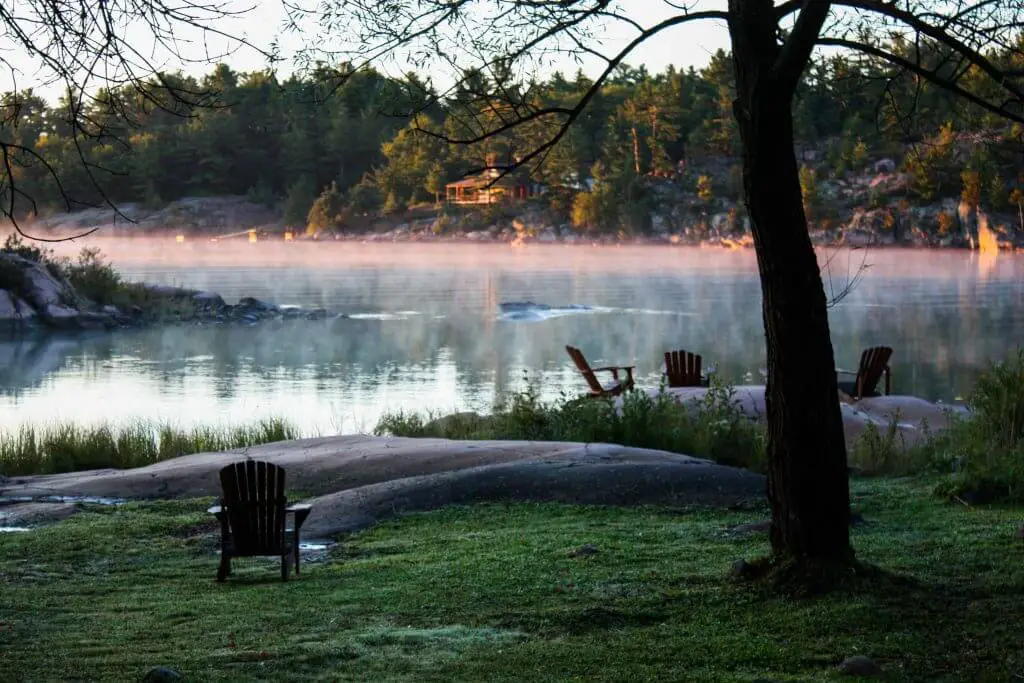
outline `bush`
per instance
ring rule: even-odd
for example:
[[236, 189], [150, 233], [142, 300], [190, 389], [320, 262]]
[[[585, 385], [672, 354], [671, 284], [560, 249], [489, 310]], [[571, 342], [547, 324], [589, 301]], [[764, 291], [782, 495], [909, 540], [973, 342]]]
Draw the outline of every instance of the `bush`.
[[16, 232], [8, 235], [0, 251], [1, 252], [13, 254], [34, 262], [45, 265], [54, 261], [53, 256], [53, 251], [33, 245], [25, 243]]
[[535, 440], [613, 443], [628, 446], [663, 450], [711, 459], [720, 463], [763, 471], [765, 459], [765, 433], [763, 427], [744, 416], [735, 404], [732, 388], [715, 383], [702, 401], [684, 408], [663, 390], [653, 397], [642, 391], [627, 392], [618, 407], [613, 399], [580, 398], [564, 396], [550, 403], [542, 402], [536, 387], [499, 398], [491, 415], [481, 416], [471, 413], [460, 413], [434, 418], [400, 412], [385, 415], [374, 430], [377, 435], [463, 439]]
[[63, 269], [69, 283], [79, 294], [100, 305], [112, 304], [120, 300], [124, 284], [120, 276], [109, 263], [105, 261], [99, 249], [86, 247], [82, 249], [77, 258], [76, 262], [64, 264]]
[[949, 481], [943, 483], [939, 490], [942, 494], [967, 496], [977, 501], [1000, 500], [1024, 501], [1024, 348], [1004, 361], [992, 365], [980, 376], [968, 402], [972, 412], [971, 417], [957, 422], [944, 434], [936, 439], [935, 448], [940, 464], [954, 471]]

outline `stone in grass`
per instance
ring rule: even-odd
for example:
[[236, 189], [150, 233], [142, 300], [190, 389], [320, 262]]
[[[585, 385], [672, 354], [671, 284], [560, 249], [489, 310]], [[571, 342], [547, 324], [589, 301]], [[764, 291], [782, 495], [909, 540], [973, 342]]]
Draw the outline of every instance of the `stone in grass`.
[[881, 674], [881, 669], [873, 660], [868, 657], [861, 655], [856, 655], [847, 658], [840, 663], [837, 668], [840, 673], [851, 676], [868, 677], [876, 676]]
[[184, 676], [180, 673], [168, 667], [158, 666], [150, 669], [142, 678], [142, 683], [171, 683], [185, 680]]
[[732, 576], [739, 578], [746, 578], [752, 575], [754, 567], [743, 558], [735, 560], [732, 564], [731, 571]]
[[568, 553], [569, 557], [573, 558], [591, 556], [597, 554], [599, 551], [595, 545], [587, 543]]

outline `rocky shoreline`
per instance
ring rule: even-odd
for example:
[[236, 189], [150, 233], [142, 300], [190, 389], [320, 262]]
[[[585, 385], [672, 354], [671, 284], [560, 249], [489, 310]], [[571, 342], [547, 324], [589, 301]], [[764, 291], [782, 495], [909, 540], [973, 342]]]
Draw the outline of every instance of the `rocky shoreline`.
[[130, 302], [120, 306], [110, 303], [98, 304], [81, 295], [58, 269], [13, 253], [0, 252], [0, 334], [96, 331], [144, 327], [149, 325], [185, 323], [217, 325], [253, 325], [272, 320], [319, 320], [347, 316], [331, 313], [324, 309], [305, 309], [295, 306], [281, 306], [251, 297], [243, 297], [235, 304], [229, 304], [217, 293], [177, 287], [144, 283], [123, 283], [124, 290], [131, 293]]
[[[288, 225], [279, 213], [242, 196], [180, 198], [157, 210], [134, 204], [89, 209], [36, 219], [26, 226], [33, 234], [64, 237], [95, 229], [104, 237], [153, 237], [191, 241], [249, 240], [251, 231], [258, 241], [292, 239], [299, 241], [486, 243], [518, 245], [536, 243], [596, 245], [667, 245], [685, 247], [751, 248], [753, 244], [749, 223], [739, 202], [721, 197], [702, 203], [669, 180], [649, 177], [646, 182], [663, 207], [650, 213], [647, 228], [640, 232], [587, 232], [573, 226], [566, 217], [533, 201], [484, 206], [423, 204], [390, 216], [363, 217], [336, 228], [306, 236], [305, 226]], [[919, 203], [909, 201], [912, 179], [907, 173], [896, 173], [891, 161], [863, 175], [820, 183], [821, 198], [831, 219], [820, 216], [811, 221], [810, 237], [815, 246], [827, 248], [945, 248], [975, 250], [1024, 250], [1024, 208], [1015, 207], [996, 213], [951, 197]]]

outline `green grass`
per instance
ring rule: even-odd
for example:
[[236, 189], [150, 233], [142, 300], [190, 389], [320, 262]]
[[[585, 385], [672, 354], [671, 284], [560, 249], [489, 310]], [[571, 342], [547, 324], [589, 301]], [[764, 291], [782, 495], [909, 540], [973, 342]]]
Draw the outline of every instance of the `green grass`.
[[166, 424], [139, 422], [119, 427], [103, 424], [86, 427], [67, 422], [38, 427], [27, 425], [10, 432], [0, 431], [0, 475], [49, 474], [103, 468], [133, 468], [192, 453], [221, 451], [292, 439], [301, 438], [297, 428], [285, 420], [273, 418], [258, 421], [251, 424], [224, 427], [198, 426], [188, 429], [180, 429]]
[[[766, 538], [733, 534], [730, 526], [766, 517], [763, 510], [725, 512], [571, 507], [552, 504], [483, 505], [408, 516], [355, 535], [332, 549], [325, 562], [305, 565], [302, 576], [282, 585], [274, 559], [236, 560], [236, 577], [216, 584], [215, 527], [202, 511], [208, 501], [136, 503], [117, 508], [93, 507], [53, 527], [0, 535], [0, 679], [24, 681], [78, 680], [98, 682], [135, 680], [152, 665], [166, 665], [183, 672], [190, 681], [406, 680], [411, 681], [668, 681], [839, 680], [835, 664], [854, 653], [870, 656], [883, 666], [890, 681], [1010, 681], [1024, 673], [1020, 636], [1024, 620], [1024, 547], [1014, 534], [1022, 508], [972, 508], [944, 503], [930, 495], [933, 480], [855, 480], [854, 503], [868, 522], [852, 532], [861, 559], [907, 578], [873, 577], [853, 588], [814, 599], [783, 599], [727, 577], [732, 560], [765, 554]], [[569, 552], [588, 542], [600, 550], [595, 556], [572, 558]]]

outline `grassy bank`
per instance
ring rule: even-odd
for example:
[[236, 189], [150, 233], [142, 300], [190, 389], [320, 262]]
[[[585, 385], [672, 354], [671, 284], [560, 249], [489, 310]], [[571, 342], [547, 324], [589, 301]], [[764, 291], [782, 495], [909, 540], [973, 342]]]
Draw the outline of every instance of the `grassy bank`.
[[84, 427], [69, 423], [35, 426], [24, 426], [16, 431], [0, 432], [0, 475], [49, 474], [103, 468], [133, 468], [192, 453], [221, 451], [302, 437], [297, 428], [286, 420], [271, 418], [244, 425], [216, 427], [202, 426], [184, 429], [161, 423], [139, 422], [123, 426], [100, 425]]
[[[331, 550], [324, 562], [304, 565], [302, 577], [282, 585], [273, 558], [236, 561], [237, 576], [225, 584], [216, 584], [215, 530], [201, 500], [91, 508], [56, 526], [0, 536], [0, 678], [30, 682], [56, 680], [135, 681], [152, 665], [167, 665], [194, 681], [405, 680], [426, 681], [683, 680], [687, 681], [838, 680], [835, 664], [856, 653], [874, 658], [892, 681], [1010, 681], [1024, 670], [1019, 638], [1024, 618], [1024, 574], [1015, 523], [1024, 516], [1021, 508], [972, 508], [944, 503], [931, 496], [932, 480], [854, 480], [855, 503], [867, 522], [852, 531], [860, 558], [911, 580], [883, 576], [866, 579], [852, 591], [809, 600], [783, 600], [726, 577], [732, 560], [764, 554], [769, 549], [764, 534], [738, 534], [732, 526], [765, 518], [766, 510], [721, 512], [586, 508], [554, 505], [486, 505], [408, 516], [351, 537]], [[570, 551], [591, 543], [597, 554], [571, 558]]]

